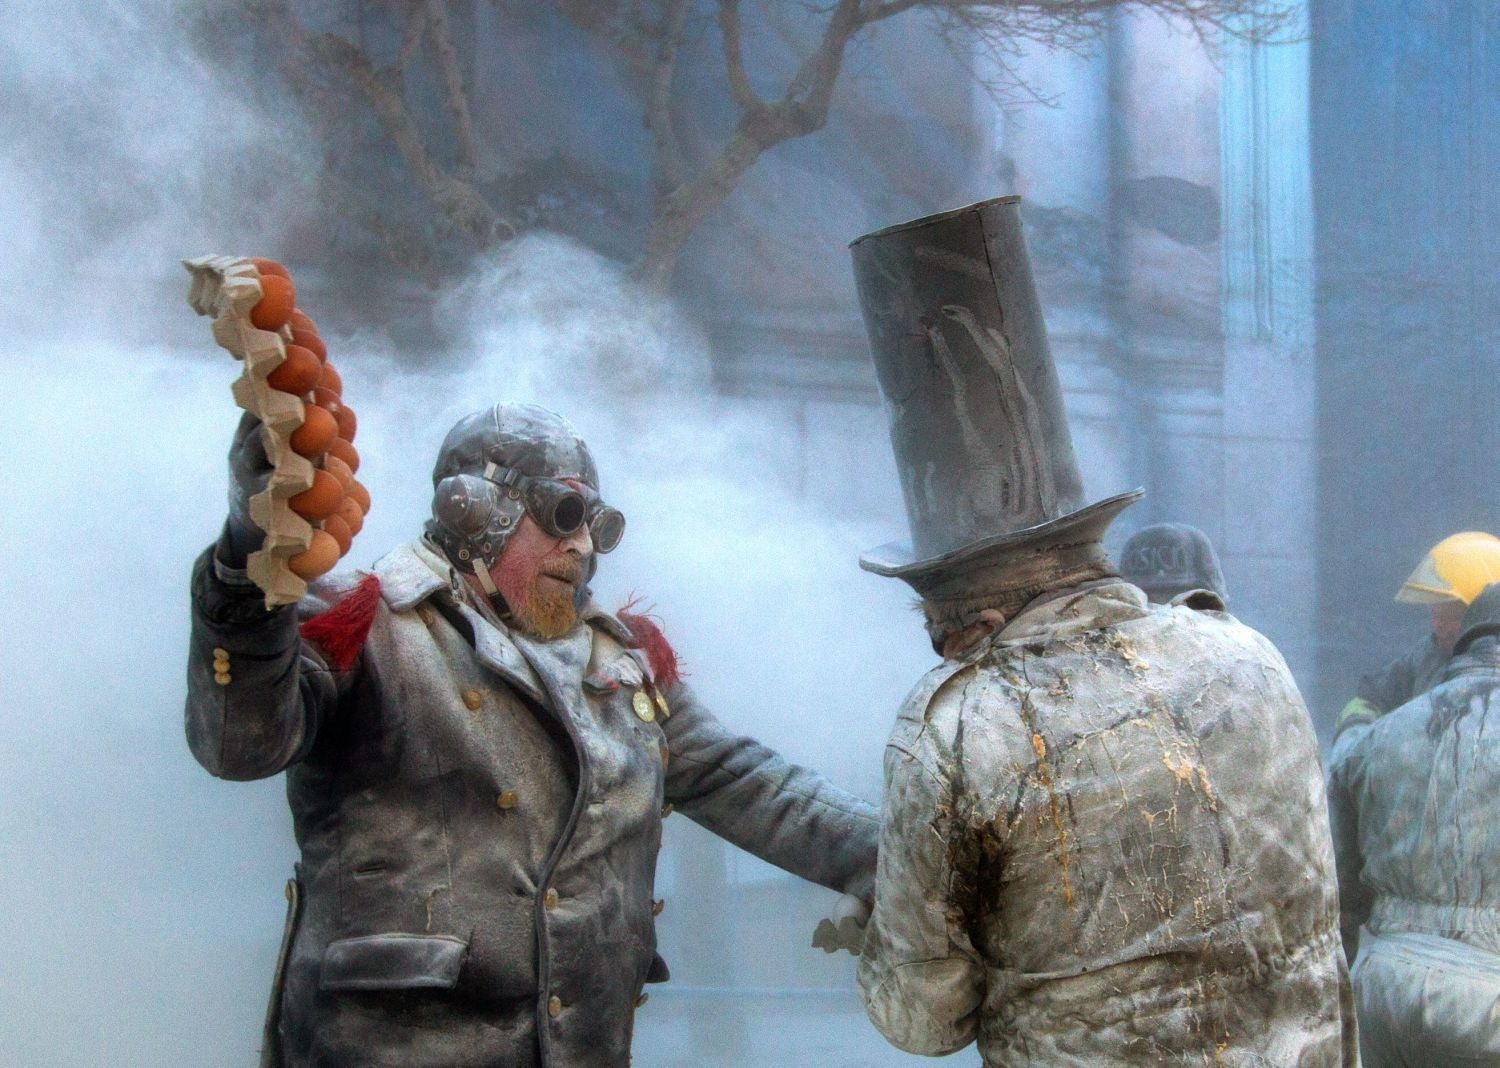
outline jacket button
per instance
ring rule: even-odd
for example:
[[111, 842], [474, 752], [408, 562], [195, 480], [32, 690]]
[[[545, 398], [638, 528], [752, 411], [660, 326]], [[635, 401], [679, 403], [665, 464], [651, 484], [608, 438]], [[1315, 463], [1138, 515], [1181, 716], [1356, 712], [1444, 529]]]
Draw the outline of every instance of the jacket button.
[[477, 710], [483, 705], [483, 695], [478, 689], [472, 688], [463, 690], [462, 697], [463, 702], [469, 710]]
[[223, 686], [229, 685], [231, 681], [231, 675], [226, 671], [216, 671], [214, 677], [216, 684]]
[[639, 1008], [647, 1002], [649, 998], [649, 993], [642, 992], [635, 1001], [635, 1007]]
[[497, 796], [496, 802], [499, 809], [507, 811], [515, 807], [517, 800], [515, 792], [510, 790], [506, 790], [500, 792]]
[[665, 906], [665, 902], [664, 899], [658, 899], [653, 901], [652, 906], [652, 913], [653, 917], [660, 916], [664, 910]]
[[424, 603], [417, 608], [417, 614], [424, 624], [430, 627], [434, 624], [437, 615], [431, 606]]
[[649, 696], [642, 690], [637, 690], [632, 699], [632, 707], [638, 718], [645, 722], [653, 722], [656, 717], [656, 710]]
[[547, 1009], [548, 1013], [551, 1018], [557, 1018], [560, 1014], [562, 1007], [561, 999], [555, 995], [549, 998], [547, 1005]]
[[546, 891], [543, 898], [544, 907], [548, 910], [553, 910], [557, 905], [559, 900], [559, 896], [554, 888], [549, 887]]
[[662, 819], [665, 819], [673, 813], [674, 809], [672, 803], [668, 802], [662, 806], [660, 815]]

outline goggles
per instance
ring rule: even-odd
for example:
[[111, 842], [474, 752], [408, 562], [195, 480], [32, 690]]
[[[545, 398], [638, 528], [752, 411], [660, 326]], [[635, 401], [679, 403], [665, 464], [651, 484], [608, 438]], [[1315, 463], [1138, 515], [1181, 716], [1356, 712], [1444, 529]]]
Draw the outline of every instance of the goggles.
[[559, 538], [569, 538], [587, 523], [595, 552], [605, 554], [617, 547], [623, 536], [626, 521], [620, 511], [603, 503], [593, 490], [580, 491], [560, 480], [522, 474], [511, 468], [500, 468], [492, 464], [487, 466], [483, 476], [460, 474], [443, 479], [438, 485], [434, 513], [442, 524], [464, 538], [485, 541], [482, 552], [491, 552], [491, 543], [503, 543], [525, 512], [529, 514], [547, 534]]
[[[516, 475], [512, 483], [500, 482], [507, 489], [507, 496], [518, 490], [527, 512], [551, 537], [569, 538], [587, 523], [595, 551], [604, 554], [616, 548], [623, 537], [625, 521], [622, 513], [604, 503], [592, 490], [580, 491], [564, 482], [535, 476]], [[515, 475], [511, 469], [506, 475]]]

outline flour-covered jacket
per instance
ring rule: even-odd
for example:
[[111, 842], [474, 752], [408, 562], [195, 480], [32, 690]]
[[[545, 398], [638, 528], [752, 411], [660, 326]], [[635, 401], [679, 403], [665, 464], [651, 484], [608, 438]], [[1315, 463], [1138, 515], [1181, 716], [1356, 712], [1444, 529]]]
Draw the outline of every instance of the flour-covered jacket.
[[1354, 979], [1368, 1063], [1500, 1063], [1500, 805], [1500, 639], [1485, 636], [1451, 659], [1440, 684], [1372, 724], [1352, 727], [1340, 733], [1329, 761], [1329, 798], [1346, 926], [1363, 929]]
[[1316, 740], [1294, 682], [1271, 643], [1224, 613], [1148, 604], [1141, 590], [1113, 579], [1034, 601], [991, 639], [929, 673], [906, 701], [886, 750], [886, 791], [875, 907], [859, 968], [859, 982], [872, 1021], [898, 1047], [928, 1055], [953, 1051], [977, 1039], [986, 1065], [1199, 1065], [1328, 1066], [1356, 1064], [1347, 975], [1337, 933], [1337, 898]]
[[381, 595], [362, 654], [349, 669], [336, 672], [298, 632], [298, 621], [349, 592], [358, 575], [319, 582], [299, 609], [264, 610], [259, 593], [224, 582], [206, 553], [194, 572], [187, 731], [193, 753], [211, 773], [230, 779], [257, 779], [285, 770], [300, 856], [301, 914], [286, 964], [280, 1008], [281, 1052], [289, 1065], [399, 1065], [408, 1068], [625, 1066], [634, 1010], [645, 982], [666, 976], [655, 950], [653, 880], [665, 803], [782, 868], [834, 889], [868, 894], [873, 876], [879, 817], [869, 805], [719, 724], [680, 683], [656, 700], [647, 662], [617, 620], [591, 608], [569, 636], [536, 641], [502, 627], [471, 601], [442, 556], [419, 543], [392, 552], [374, 567]]

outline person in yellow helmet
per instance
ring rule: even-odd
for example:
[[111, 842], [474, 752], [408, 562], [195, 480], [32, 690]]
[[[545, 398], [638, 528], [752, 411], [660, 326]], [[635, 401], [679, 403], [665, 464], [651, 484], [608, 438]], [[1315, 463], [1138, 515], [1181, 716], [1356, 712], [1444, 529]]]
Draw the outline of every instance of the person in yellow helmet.
[[1338, 733], [1355, 724], [1370, 723], [1432, 688], [1440, 679], [1451, 656], [1465, 609], [1489, 583], [1500, 581], [1500, 538], [1484, 532], [1470, 531], [1453, 534], [1432, 547], [1397, 592], [1396, 602], [1430, 607], [1432, 629], [1422, 640], [1377, 672], [1362, 677], [1356, 696], [1341, 711], [1337, 726]]

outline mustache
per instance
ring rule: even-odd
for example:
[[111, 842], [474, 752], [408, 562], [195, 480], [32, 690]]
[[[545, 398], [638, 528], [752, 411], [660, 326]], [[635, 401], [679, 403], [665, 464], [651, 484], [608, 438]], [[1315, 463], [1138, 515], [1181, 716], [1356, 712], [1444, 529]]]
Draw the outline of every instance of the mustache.
[[540, 569], [542, 574], [567, 582], [572, 585], [577, 586], [583, 581], [584, 569], [580, 560], [573, 556], [569, 555], [545, 561]]

